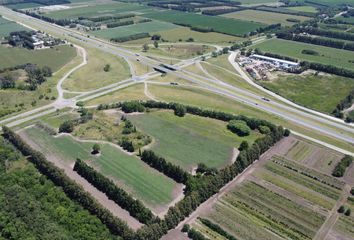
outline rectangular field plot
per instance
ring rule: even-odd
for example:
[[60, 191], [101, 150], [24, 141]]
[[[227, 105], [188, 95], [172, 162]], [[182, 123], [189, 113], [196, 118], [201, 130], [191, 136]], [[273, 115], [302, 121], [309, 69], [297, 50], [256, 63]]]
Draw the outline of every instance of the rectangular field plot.
[[134, 12], [142, 10], [150, 9], [142, 5], [126, 3], [122, 3], [114, 2], [116, 3], [105, 4], [101, 4], [89, 6], [75, 7], [63, 10], [53, 11], [42, 14], [48, 17], [56, 19], [76, 19], [79, 17], [91, 17], [95, 16], [113, 14], [117, 14], [127, 12]]
[[89, 164], [94, 167], [102, 173], [113, 180], [121, 187], [135, 196], [152, 208], [158, 209], [170, 203], [173, 199], [175, 190], [179, 186], [173, 181], [150, 167], [134, 156], [127, 155], [119, 149], [110, 144], [100, 143], [101, 149], [101, 156], [92, 156], [91, 153], [93, 142], [80, 142], [69, 136], [64, 136], [54, 137], [41, 130], [35, 128], [31, 128], [24, 131], [28, 138], [40, 147], [42, 152], [46, 155], [50, 155], [58, 161], [71, 166], [77, 157], [84, 160]]
[[0, 16], [0, 38], [2, 38], [8, 36], [10, 32], [19, 31], [30, 30], [24, 27], [23, 26], [11, 21], [9, 21], [5, 19]]
[[26, 3], [22, 3], [12, 4], [6, 5], [7, 8], [14, 9], [25, 9], [39, 7], [44, 6], [44, 5], [37, 3], [33, 2], [30, 2]]
[[315, 7], [311, 6], [296, 6], [294, 7], [287, 7], [287, 9], [295, 11], [302, 12], [317, 13], [317, 9]]
[[[271, 52], [273, 53], [291, 57], [312, 62], [316, 62], [329, 65], [333, 65], [341, 68], [354, 69], [353, 56], [353, 52], [345, 50], [315, 45], [311, 44], [303, 43], [293, 41], [278, 39], [272, 39], [256, 45], [255, 44], [254, 48], [258, 48], [265, 52]], [[302, 52], [303, 50], [307, 50], [309, 49], [313, 50], [319, 53], [317, 56], [304, 54]]]
[[124, 26], [113, 28], [104, 29], [96, 31], [92, 31], [91, 34], [95, 35], [95, 36], [107, 39], [124, 37], [140, 33], [150, 33], [178, 28], [176, 25], [169, 23], [157, 21], [153, 21], [151, 22], [142, 23], [126, 26]]
[[264, 24], [275, 24], [279, 23], [283, 26], [291, 26], [295, 24], [295, 22], [287, 21], [287, 19], [295, 19], [301, 21], [305, 21], [309, 19], [308, 17], [291, 15], [287, 14], [282, 14], [278, 13], [261, 11], [253, 10], [243, 10], [245, 11], [240, 11], [223, 15], [221, 16], [229, 18], [242, 20], [256, 22]]
[[353, 229], [354, 223], [354, 217], [353, 213], [354, 207], [354, 197], [352, 196], [348, 198], [347, 204], [345, 204], [345, 208], [347, 209], [351, 209], [351, 215], [347, 216], [343, 214], [341, 214], [334, 227], [333, 231], [335, 231], [335, 236], [341, 236], [336, 239], [354, 239], [354, 227]]
[[190, 170], [199, 163], [203, 163], [210, 167], [221, 167], [230, 163], [233, 156], [233, 149], [238, 147], [242, 140], [247, 140], [250, 144], [261, 135], [253, 131], [249, 137], [239, 137], [227, 130], [225, 122], [191, 115], [187, 115], [182, 118], [175, 116], [172, 112], [166, 111], [157, 111], [152, 113], [128, 116], [137, 128], [154, 138], [152, 149], [161, 156], [174, 163], [179, 165], [184, 168]]
[[292, 201], [287, 198], [265, 188], [253, 182], [247, 181], [231, 192], [224, 195], [220, 201], [215, 205], [213, 210], [207, 217], [224, 228], [238, 239], [254, 240], [257, 239], [282, 239], [286, 238], [293, 239], [311, 239], [324, 221], [325, 217], [307, 208]]
[[170, 10], [172, 11], [157, 11], [153, 13], [142, 15], [145, 17], [154, 19], [173, 23], [183, 25], [187, 25], [193, 27], [199, 27], [208, 29], [212, 29], [216, 32], [223, 33], [236, 36], [240, 36], [256, 30], [260, 27], [263, 27], [267, 25], [247, 21], [243, 21], [234, 19], [230, 19], [216, 16], [210, 16], [198, 14], [181, 12]]
[[76, 48], [66, 45], [62, 46], [57, 46], [53, 48], [48, 49], [36, 50], [30, 50], [23, 48], [11, 48], [0, 46], [0, 54], [2, 61], [0, 61], [0, 69], [19, 65], [29, 63], [36, 64], [42, 67], [45, 66], [49, 66], [54, 72], [58, 70], [76, 56]]

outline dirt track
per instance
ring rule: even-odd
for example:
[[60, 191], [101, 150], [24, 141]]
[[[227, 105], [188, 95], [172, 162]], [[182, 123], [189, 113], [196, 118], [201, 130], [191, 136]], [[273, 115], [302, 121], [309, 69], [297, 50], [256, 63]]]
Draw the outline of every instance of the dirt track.
[[[126, 221], [129, 226], [133, 229], [137, 229], [144, 225], [131, 216], [130, 216], [128, 212], [120, 207], [114, 202], [108, 198], [105, 194], [98, 190], [78, 174], [72, 169], [74, 163], [71, 164], [71, 166], [59, 159], [54, 155], [46, 154], [46, 159], [53, 163], [58, 167], [64, 170], [65, 174], [71, 179], [80, 185], [94, 198], [102, 205], [107, 209], [115, 216]], [[39, 146], [30, 138], [22, 131], [19, 134], [31, 147], [38, 150], [42, 148]]]

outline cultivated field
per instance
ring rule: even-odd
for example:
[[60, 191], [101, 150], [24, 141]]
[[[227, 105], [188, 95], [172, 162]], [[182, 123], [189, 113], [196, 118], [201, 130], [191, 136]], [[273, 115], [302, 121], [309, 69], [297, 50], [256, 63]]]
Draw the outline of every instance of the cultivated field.
[[11, 9], [25, 9], [38, 7], [45, 6], [39, 3], [31, 2], [26, 2], [28, 3], [24, 3], [10, 4], [5, 6]]
[[58, 70], [76, 56], [76, 52], [75, 48], [67, 45], [57, 46], [51, 49], [35, 50], [29, 50], [25, 48], [15, 48], [0, 46], [0, 53], [2, 60], [0, 63], [0, 69], [9, 67], [13, 67], [19, 65], [29, 63], [36, 64], [39, 66], [49, 66], [54, 72]]
[[83, 142], [78, 141], [69, 136], [63, 136], [55, 137], [51, 136], [45, 132], [36, 128], [29, 128], [24, 133], [41, 148], [40, 150], [46, 155], [54, 156], [59, 161], [63, 161], [67, 164], [71, 165], [77, 157], [84, 160], [89, 164], [97, 169], [105, 175], [110, 177], [119, 185], [124, 189], [143, 201], [153, 208], [168, 204], [173, 198], [173, 191], [177, 184], [170, 179], [144, 164], [141, 160], [133, 156], [128, 155], [112, 145], [101, 143], [101, 155], [96, 157], [90, 154], [93, 143]]
[[151, 33], [159, 31], [168, 30], [173, 29], [179, 27], [175, 25], [170, 23], [169, 23], [157, 21], [154, 21], [150, 22], [142, 23], [126, 26], [124, 26], [113, 28], [104, 29], [96, 31], [91, 31], [90, 33], [95, 36], [107, 39], [115, 38], [124, 37], [140, 33]]
[[210, 16], [191, 13], [180, 12], [170, 10], [172, 11], [160, 11], [142, 15], [145, 17], [177, 24], [181, 24], [188, 25], [193, 27], [212, 28], [214, 31], [231, 35], [239, 36], [255, 30], [260, 27], [264, 27], [265, 25], [251, 22], [225, 18], [216, 16]]
[[167, 111], [157, 111], [141, 115], [129, 116], [129, 119], [141, 130], [154, 138], [152, 149], [157, 153], [172, 162], [181, 166], [186, 169], [190, 169], [194, 167], [199, 163], [204, 163], [210, 167], [215, 167], [219, 168], [228, 164], [232, 161], [234, 149], [238, 147], [242, 140], [247, 140], [250, 144], [260, 135], [254, 132], [249, 137], [239, 137], [227, 130], [225, 122], [190, 115], [180, 118]]
[[[321, 169], [317, 170], [316, 166], [328, 164], [326, 158], [331, 158], [334, 164], [341, 154], [294, 137], [288, 137], [271, 150], [260, 161], [255, 171], [247, 175], [240, 186], [236, 186], [232, 191], [225, 194], [216, 202], [211, 210], [202, 216], [218, 224], [238, 239], [312, 239], [323, 223], [341, 194], [341, 190], [344, 186], [343, 182], [325, 173], [328, 169]], [[204, 232], [209, 237], [216, 233], [198, 221], [194, 226]]]
[[19, 31], [28, 30], [27, 28], [23, 27], [23, 26], [11, 21], [9, 21], [5, 19], [0, 16], [0, 38], [2, 38], [8, 36], [10, 32]]
[[[252, 47], [254, 48], [258, 48], [265, 52], [270, 52], [295, 58], [312, 62], [316, 62], [345, 68], [350, 69], [354, 69], [353, 56], [353, 52], [345, 50], [338, 49], [327, 47], [310, 44], [291, 41], [287, 40], [277, 39], [271, 39], [271, 40], [263, 42]], [[319, 53], [319, 55], [314, 55], [302, 54], [302, 51], [306, 49], [310, 49], [315, 51]]]
[[310, 18], [302, 16], [298, 16], [286, 14], [282, 14], [278, 13], [261, 11], [253, 10], [243, 10], [245, 11], [240, 11], [232, 13], [230, 13], [222, 15], [224, 17], [241, 20], [248, 21], [256, 22], [269, 25], [271, 24], [275, 24], [279, 23], [283, 26], [291, 26], [295, 24], [295, 22], [291, 22], [286, 20], [289, 19], [295, 19], [301, 21], [301, 22], [310, 19]]
[[299, 104], [322, 112], [331, 113], [333, 112], [339, 102], [347, 96], [354, 87], [354, 83], [353, 79], [341, 77], [333, 75], [316, 75], [313, 73], [308, 73], [301, 75], [285, 75], [279, 74], [276, 78], [269, 81], [260, 81], [261, 85], [282, 96], [290, 100]]

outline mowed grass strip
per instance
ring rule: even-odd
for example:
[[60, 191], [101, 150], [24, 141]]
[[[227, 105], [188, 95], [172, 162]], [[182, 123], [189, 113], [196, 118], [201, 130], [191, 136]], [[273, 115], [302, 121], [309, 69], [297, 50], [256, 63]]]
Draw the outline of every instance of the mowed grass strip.
[[234, 19], [230, 19], [217, 16], [210, 16], [198, 14], [181, 12], [177, 11], [167, 10], [169, 11], [157, 11], [153, 13], [145, 14], [143, 16], [148, 18], [184, 25], [188, 25], [193, 27], [212, 28], [216, 32], [237, 36], [243, 35], [256, 30], [267, 25], [247, 21], [243, 21]]
[[107, 39], [124, 37], [140, 33], [150, 33], [178, 28], [179, 27], [171, 23], [165, 22], [156, 21], [152, 21], [152, 22], [141, 23], [113, 28], [109, 28], [96, 31], [91, 31], [90, 33], [95, 36]]
[[[272, 39], [255, 45], [251, 48], [258, 48], [264, 52], [270, 52], [282, 55], [296, 58], [302, 60], [313, 62], [317, 62], [323, 64], [331, 65], [352, 70], [354, 67], [354, 57], [353, 52], [344, 50], [304, 43], [287, 40], [279, 39]], [[318, 55], [314, 55], [302, 54], [302, 51], [306, 49], [314, 50], [320, 54]]]
[[87, 161], [91, 165], [95, 166], [100, 172], [116, 181], [124, 189], [151, 206], [155, 206], [169, 203], [172, 199], [172, 192], [177, 183], [170, 179], [144, 164], [141, 160], [133, 156], [129, 156], [118, 149], [108, 144], [100, 144], [101, 148], [101, 156], [95, 157], [90, 154], [93, 143], [87, 143], [79, 142], [68, 136], [54, 137], [49, 135], [43, 131], [36, 128], [31, 128], [26, 130], [26, 134], [42, 148], [41, 150], [46, 154], [53, 155], [59, 159], [64, 161], [69, 165], [77, 158]]
[[261, 11], [253, 10], [243, 10], [245, 11], [240, 11], [222, 15], [224, 17], [235, 19], [256, 22], [264, 24], [275, 24], [279, 23], [283, 26], [291, 26], [295, 24], [295, 22], [292, 22], [286, 20], [288, 19], [295, 19], [301, 21], [301, 22], [310, 19], [310, 18], [302, 16], [298, 16], [287, 14], [282, 14], [278, 13]]
[[11, 48], [0, 46], [0, 54], [1, 58], [0, 65], [0, 69], [9, 67], [13, 67], [19, 65], [29, 63], [36, 64], [41, 67], [46, 66], [50, 67], [54, 72], [58, 70], [71, 60], [76, 56], [76, 48], [72, 47], [68, 45], [63, 45], [61, 46], [57, 46], [53, 48], [38, 50], [30, 50], [23, 48]]
[[171, 112], [167, 111], [158, 111], [140, 115], [130, 116], [129, 119], [141, 130], [154, 138], [156, 142], [152, 147], [154, 151], [171, 162], [181, 166], [186, 169], [190, 169], [199, 163], [203, 163], [210, 167], [215, 167], [219, 168], [229, 163], [233, 151], [233, 147], [238, 147], [242, 140], [247, 140], [251, 144], [259, 135], [254, 132], [248, 137], [240, 137], [228, 131], [226, 127], [227, 123], [220, 121], [187, 114], [186, 116], [181, 118], [176, 116]]
[[253, 182], [246, 182], [224, 197], [223, 201], [246, 212], [263, 221], [268, 222], [269, 228], [280, 235], [284, 235], [293, 239], [312, 239], [316, 232], [321, 226], [325, 219], [325, 217], [315, 213], [311, 210], [296, 203]]

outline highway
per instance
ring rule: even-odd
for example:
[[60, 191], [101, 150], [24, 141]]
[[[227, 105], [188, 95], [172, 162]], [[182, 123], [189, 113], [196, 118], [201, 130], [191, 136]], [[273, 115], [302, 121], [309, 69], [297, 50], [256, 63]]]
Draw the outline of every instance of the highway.
[[[10, 19], [50, 33], [56, 33], [67, 38], [74, 38], [82, 42], [79, 45], [93, 47], [118, 56], [131, 61], [135, 61], [139, 59], [140, 63], [175, 76], [188, 81], [199, 85], [211, 92], [217, 94], [233, 99], [236, 101], [275, 115], [302, 126], [306, 128], [349, 143], [354, 143], [354, 128], [349, 125], [335, 121], [332, 119], [324, 117], [319, 114], [313, 112], [313, 110], [301, 108], [276, 101], [264, 101], [263, 97], [244, 89], [233, 86], [224, 82], [220, 79], [216, 80], [183, 70], [183, 68], [200, 61], [200, 57], [182, 61], [174, 66], [177, 70], [176, 72], [161, 66], [162, 62], [146, 57], [99, 39], [62, 27], [12, 11], [0, 6], [0, 14]], [[70, 101], [84, 100], [88, 100], [136, 83], [143, 82], [158, 75], [155, 71], [138, 77], [134, 76], [126, 81], [118, 83], [113, 86], [107, 86], [88, 93], [85, 93], [74, 98]], [[1, 123], [15, 120], [16, 116], [0, 122]]]

